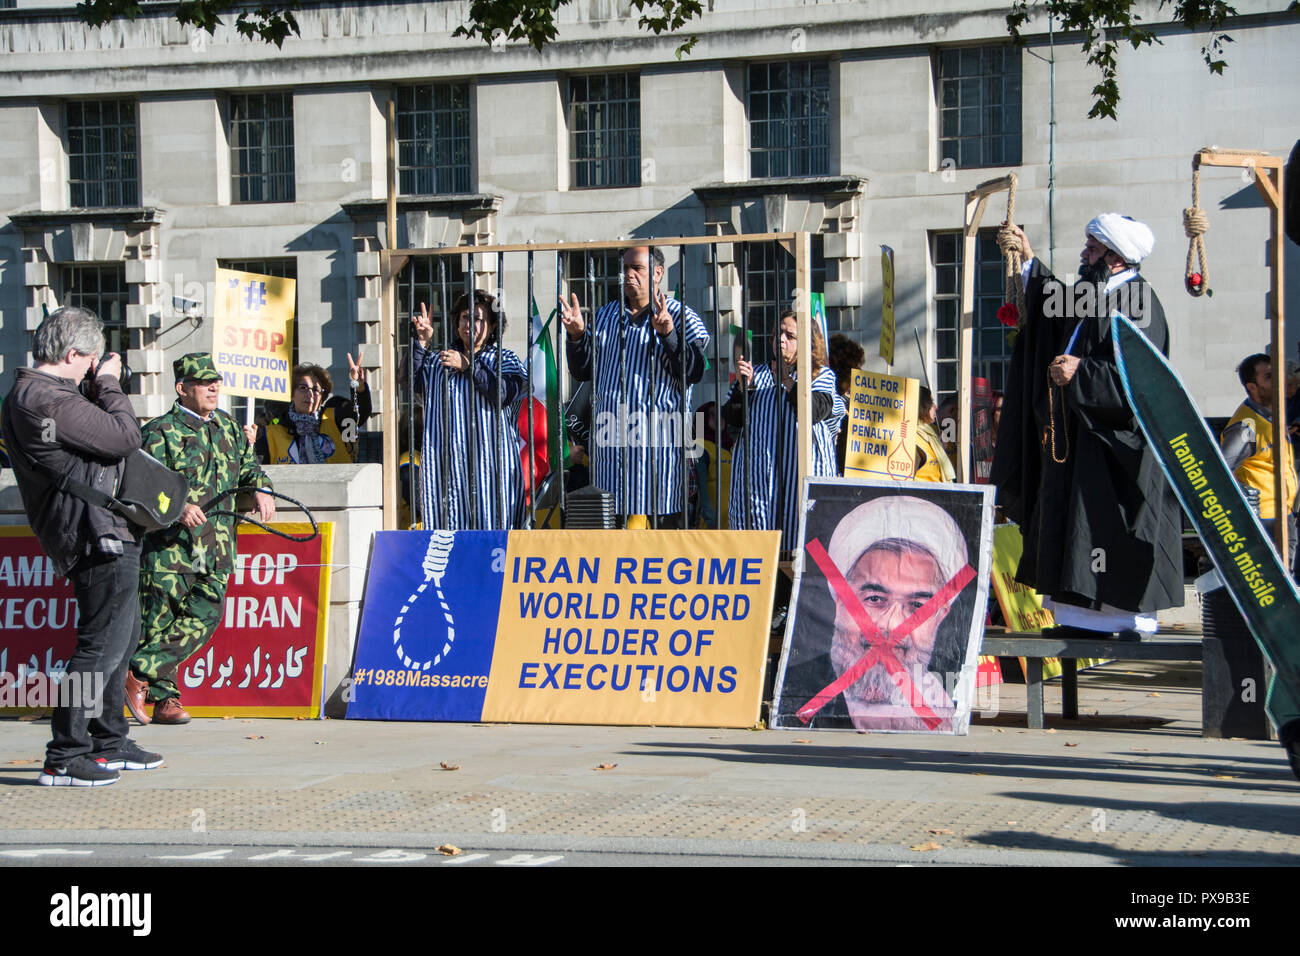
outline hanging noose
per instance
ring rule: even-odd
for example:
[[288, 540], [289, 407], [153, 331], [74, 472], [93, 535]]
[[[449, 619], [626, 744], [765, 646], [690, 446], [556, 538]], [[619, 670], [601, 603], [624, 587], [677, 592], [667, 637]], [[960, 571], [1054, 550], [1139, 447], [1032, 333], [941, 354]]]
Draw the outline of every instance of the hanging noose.
[[[1203, 236], [1209, 229], [1208, 215], [1199, 207], [1200, 167], [1199, 152], [1193, 161], [1192, 206], [1183, 209], [1184, 229], [1189, 241], [1185, 270], [1185, 284], [1188, 292], [1195, 297], [1209, 294], [1208, 267]], [[1194, 269], [1193, 264], [1194, 255], [1197, 260], [1198, 269]]]
[[[1015, 202], [1018, 179], [1014, 173], [1008, 173], [1009, 183], [1006, 222], [998, 231], [997, 242], [1004, 259], [1004, 306], [999, 309], [999, 319], [1005, 325], [1018, 327], [1025, 319], [1024, 290], [1022, 276], [1023, 265], [1020, 240], [1013, 234]], [[1009, 321], [1004, 311], [1009, 306], [1015, 309], [1014, 321]]]

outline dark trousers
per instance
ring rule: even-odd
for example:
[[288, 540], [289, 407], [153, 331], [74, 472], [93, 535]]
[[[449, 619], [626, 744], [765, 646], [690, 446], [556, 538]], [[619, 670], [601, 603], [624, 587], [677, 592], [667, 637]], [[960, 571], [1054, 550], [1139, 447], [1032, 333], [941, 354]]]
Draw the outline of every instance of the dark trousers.
[[[93, 554], [82, 559], [68, 574], [77, 601], [79, 618], [76, 648], [67, 665], [67, 675], [82, 675], [76, 680], [86, 686], [102, 686], [104, 692], [87, 704], [79, 693], [69, 706], [56, 707], [51, 722], [53, 738], [47, 749], [47, 763], [60, 766], [73, 757], [117, 750], [127, 738], [128, 724], [123, 714], [125, 673], [128, 661], [138, 642], [140, 626], [139, 575], [140, 546], [132, 542], [123, 542], [124, 555]], [[101, 675], [102, 685], [95, 684], [95, 675]]]

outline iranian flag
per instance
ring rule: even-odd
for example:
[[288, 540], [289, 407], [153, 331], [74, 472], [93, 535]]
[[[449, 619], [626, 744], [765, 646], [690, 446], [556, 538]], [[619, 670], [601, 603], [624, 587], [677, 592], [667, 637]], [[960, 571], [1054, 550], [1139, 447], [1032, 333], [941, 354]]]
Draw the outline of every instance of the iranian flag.
[[[550, 462], [558, 460], [560, 402], [557, 367], [552, 345], [547, 334], [556, 314], [554, 310], [544, 322], [534, 299], [531, 305], [530, 335], [533, 369], [533, 393], [529, 403], [521, 403], [518, 424], [519, 431], [524, 440], [521, 454], [526, 490], [530, 499], [533, 487], [550, 473]], [[535, 452], [531, 467], [529, 461], [528, 430], [528, 414], [531, 406], [533, 417], [533, 441]]]

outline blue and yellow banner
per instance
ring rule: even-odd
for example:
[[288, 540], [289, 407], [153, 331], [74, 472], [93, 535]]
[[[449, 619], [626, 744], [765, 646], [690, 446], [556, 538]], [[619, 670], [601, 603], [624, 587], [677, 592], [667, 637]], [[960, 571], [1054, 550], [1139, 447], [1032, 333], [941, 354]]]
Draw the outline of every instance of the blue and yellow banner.
[[751, 726], [758, 720], [775, 578], [778, 532], [665, 531], [656, 534], [598, 531], [412, 532], [377, 533], [349, 697], [349, 718], [691, 726]]

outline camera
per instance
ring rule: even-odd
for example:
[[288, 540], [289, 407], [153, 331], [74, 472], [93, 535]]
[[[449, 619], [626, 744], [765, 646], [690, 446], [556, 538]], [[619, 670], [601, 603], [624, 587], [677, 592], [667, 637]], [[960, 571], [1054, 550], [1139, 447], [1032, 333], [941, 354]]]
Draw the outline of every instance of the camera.
[[[81, 381], [79, 389], [84, 397], [93, 401], [97, 390], [95, 385], [99, 368], [103, 363], [105, 357], [101, 357], [100, 361], [88, 369], [85, 378]], [[129, 386], [133, 373], [126, 363], [125, 358], [121, 358], [121, 368], [118, 378], [121, 389], [125, 393], [129, 393]]]

